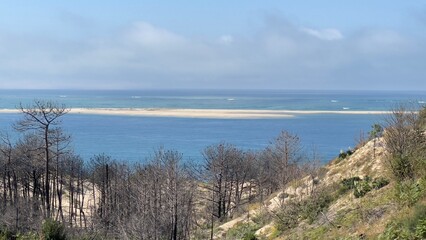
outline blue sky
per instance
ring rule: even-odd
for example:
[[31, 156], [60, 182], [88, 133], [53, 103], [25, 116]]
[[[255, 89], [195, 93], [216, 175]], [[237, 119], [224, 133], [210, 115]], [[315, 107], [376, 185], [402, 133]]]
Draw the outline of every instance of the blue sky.
[[0, 88], [32, 88], [113, 89], [177, 88], [256, 89], [368, 89], [391, 90], [426, 90], [426, 1], [339, 1], [335, 0], [323, 1], [225, 1], [221, 0], [213, 1], [138, 1], [134, 0], [112, 1], [16, 1], [2, 1], [0, 8]]

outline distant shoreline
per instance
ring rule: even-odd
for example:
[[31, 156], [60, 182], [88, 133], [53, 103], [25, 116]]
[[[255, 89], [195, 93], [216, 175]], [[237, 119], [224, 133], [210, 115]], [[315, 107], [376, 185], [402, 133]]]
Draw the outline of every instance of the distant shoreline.
[[[296, 115], [319, 114], [343, 114], [366, 115], [374, 115], [389, 114], [389, 111], [364, 111], [342, 110], [338, 111], [334, 110], [262, 110], [240, 109], [178, 109], [156, 108], [71, 108], [70, 114], [101, 115], [135, 116], [146, 117], [164, 117], [187, 118], [202, 118], [225, 119], [266, 119], [289, 118], [295, 117]], [[13, 109], [0, 109], [0, 113], [19, 113], [19, 110]]]

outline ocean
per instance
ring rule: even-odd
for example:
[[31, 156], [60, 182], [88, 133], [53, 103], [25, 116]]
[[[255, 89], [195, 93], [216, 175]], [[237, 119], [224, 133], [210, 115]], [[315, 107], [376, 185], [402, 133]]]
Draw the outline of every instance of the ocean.
[[[155, 117], [68, 114], [63, 119], [63, 127], [72, 137], [72, 145], [76, 153], [86, 160], [97, 154], [104, 153], [118, 160], [133, 162], [143, 162], [152, 155], [154, 150], [160, 147], [180, 151], [187, 160], [202, 161], [202, 152], [205, 147], [222, 142], [226, 142], [247, 150], [259, 150], [265, 148], [271, 140], [284, 130], [296, 134], [301, 138], [305, 151], [310, 152], [314, 149], [321, 157], [323, 164], [338, 155], [340, 151], [354, 146], [361, 132], [368, 136], [372, 124], [382, 122], [385, 116], [381, 114], [296, 114], [293, 118], [269, 119], [219, 119], [197, 118]], [[216, 90], [160, 90], [138, 91], [91, 91], [69, 90], [0, 90], [0, 109], [15, 109], [20, 103], [27, 104], [36, 99], [54, 100], [71, 108], [154, 108], [199, 109], [241, 109], [274, 110], [372, 111], [387, 111], [399, 103], [409, 103], [424, 104], [426, 100], [426, 92], [375, 92], [339, 91], [289, 91], [267, 90], [258, 91]], [[19, 119], [21, 115], [14, 113], [0, 113], [0, 131], [13, 132], [11, 124]]]

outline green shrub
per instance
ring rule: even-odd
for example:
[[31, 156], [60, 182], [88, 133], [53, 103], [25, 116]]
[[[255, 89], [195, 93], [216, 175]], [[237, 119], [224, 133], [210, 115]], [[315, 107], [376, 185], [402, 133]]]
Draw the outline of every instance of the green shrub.
[[343, 194], [347, 192], [349, 190], [351, 190], [355, 188], [355, 182], [358, 182], [362, 180], [358, 177], [351, 177], [353, 178], [346, 179], [346, 178], [342, 180], [340, 186], [339, 190], [339, 194]]
[[44, 240], [66, 240], [67, 238], [64, 225], [56, 221], [50, 219], [46, 219], [42, 227], [42, 235]]
[[413, 208], [413, 214], [403, 221], [411, 231], [415, 231], [420, 221], [425, 220], [426, 220], [426, 205], [420, 204], [416, 204]]
[[372, 186], [371, 188], [370, 183], [367, 178], [367, 180], [359, 181], [360, 182], [355, 182], [355, 186], [354, 193], [355, 198], [359, 198], [365, 196], [365, 194], [372, 190]]
[[284, 206], [280, 211], [276, 213], [275, 218], [276, 216], [275, 227], [278, 232], [282, 232], [288, 229], [290, 229], [296, 227], [298, 223], [300, 211], [301, 211], [301, 204], [298, 202], [289, 202], [284, 205]]
[[413, 237], [411, 233], [409, 232], [407, 228], [405, 228], [400, 224], [394, 222], [392, 223], [387, 225], [384, 232], [381, 235], [380, 233], [379, 239], [384, 240], [388, 240], [407, 239], [413, 239]]
[[5, 228], [5, 229], [0, 230], [0, 240], [5, 240], [14, 239], [15, 235], [14, 237], [15, 234], [11, 231]]
[[413, 179], [414, 177], [414, 172], [413, 159], [412, 159], [408, 156], [402, 156], [394, 155], [391, 160], [392, 164], [391, 165], [391, 169], [397, 181], [400, 182], [407, 180]]
[[347, 153], [345, 152], [341, 152], [338, 157], [338, 158], [343, 160], [344, 159], [347, 157]]
[[342, 160], [351, 155], [355, 152], [351, 150], [347, 150], [346, 152], [342, 151], [340, 153], [338, 157], [341, 161]]
[[407, 216], [393, 221], [387, 225], [385, 231], [381, 234], [380, 239], [411, 239], [415, 240], [419, 239], [426, 239], [426, 205], [421, 204], [417, 204], [413, 209], [412, 213]]
[[17, 233], [19, 234], [16, 235], [16, 239], [19, 240], [38, 240], [42, 239], [37, 233], [33, 232], [28, 232], [24, 234]]
[[256, 238], [255, 233], [259, 228], [259, 226], [255, 224], [249, 223], [241, 223], [243, 224], [239, 224], [233, 228], [228, 231], [226, 235], [226, 239], [233, 239], [252, 240], [257, 240], [257, 236]]
[[250, 233], [246, 233], [243, 238], [242, 240], [258, 240], [258, 239], [255, 234], [256, 233], [251, 232]]
[[417, 203], [420, 198], [423, 194], [423, 188], [420, 183], [418, 183], [410, 180], [408, 181], [398, 182], [395, 186], [395, 197], [399, 204], [401, 205], [408, 206], [412, 206], [416, 203]]
[[329, 193], [323, 191], [316, 195], [315, 194], [301, 203], [300, 205], [301, 207], [301, 211], [300, 215], [301, 219], [307, 219], [309, 224], [311, 224], [316, 220], [318, 215], [322, 212], [327, 209], [334, 199]]
[[382, 177], [378, 178], [376, 178], [372, 183], [372, 188], [377, 190], [378, 189], [382, 188], [387, 185], [389, 184], [389, 180], [386, 179]]
[[359, 198], [365, 196], [365, 194], [374, 189], [379, 189], [389, 184], [389, 180], [386, 179], [382, 177], [374, 179], [373, 182], [369, 176], [364, 177], [364, 179], [359, 178], [361, 177], [356, 176], [351, 178], [341, 180], [340, 187], [339, 186], [338, 194], [343, 194], [350, 190], [353, 190], [353, 193], [356, 198]]
[[423, 220], [420, 220], [416, 226], [415, 233], [416, 238], [419, 239], [426, 239], [426, 219], [421, 219]]

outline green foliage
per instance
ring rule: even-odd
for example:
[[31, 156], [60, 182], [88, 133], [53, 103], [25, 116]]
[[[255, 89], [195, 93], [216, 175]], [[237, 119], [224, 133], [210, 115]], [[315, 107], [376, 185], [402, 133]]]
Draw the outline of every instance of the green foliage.
[[266, 225], [267, 223], [271, 222], [272, 218], [272, 217], [268, 211], [263, 209], [262, 210], [253, 216], [251, 216], [251, 220], [256, 224], [260, 226]]
[[327, 234], [329, 231], [330, 230], [326, 227], [328, 226], [319, 226], [321, 227], [317, 227], [304, 232], [303, 231], [303, 235], [302, 239], [325, 239], [327, 238]]
[[13, 239], [20, 240], [39, 240], [40, 238], [37, 233], [29, 232], [23, 234], [18, 232], [19, 233], [16, 233], [5, 228], [5, 229], [0, 230], [0, 240], [9, 240]]
[[16, 239], [19, 240], [39, 240], [41, 239], [37, 233], [31, 232], [27, 232], [29, 233], [21, 234], [17, 234]]
[[399, 204], [403, 206], [412, 206], [423, 196], [424, 192], [424, 187], [419, 182], [409, 181], [398, 182], [395, 186], [395, 197]]
[[398, 240], [413, 239], [412, 235], [408, 230], [408, 229], [397, 223], [392, 223], [388, 225], [385, 230], [379, 237], [380, 240]]
[[50, 219], [46, 219], [42, 227], [42, 235], [44, 240], [64, 240], [68, 239], [66, 234], [64, 225], [56, 221]]
[[426, 239], [426, 205], [421, 204], [417, 204], [413, 209], [412, 213], [405, 217], [395, 220], [391, 221], [391, 223], [387, 225], [385, 231], [380, 235], [379, 239], [387, 240], [388, 239], [410, 239], [415, 240]]
[[415, 231], [417, 228], [420, 222], [421, 221], [426, 220], [426, 205], [420, 204], [416, 204], [413, 208], [413, 212], [408, 218], [404, 219], [403, 220], [403, 221], [408, 228], [412, 231]]
[[355, 188], [355, 182], [357, 182], [361, 181], [361, 178], [357, 177], [351, 177], [353, 178], [346, 179], [346, 178], [341, 181], [341, 185], [339, 189], [339, 194], [343, 194], [350, 190], [351, 190]]
[[249, 223], [241, 223], [243, 224], [239, 224], [233, 228], [228, 231], [226, 235], [226, 239], [232, 239], [251, 240], [257, 240], [257, 236], [256, 238], [255, 233], [259, 228], [259, 226], [255, 224]]
[[341, 161], [342, 160], [351, 155], [355, 152], [353, 151], [349, 149], [350, 150], [345, 151], [347, 152], [341, 151], [338, 157]]
[[379, 189], [389, 184], [389, 180], [386, 179], [382, 177], [378, 178], [377, 178], [372, 181], [370, 177], [367, 176], [362, 179], [360, 177], [356, 176], [348, 179], [343, 179], [341, 182], [340, 187], [338, 191], [339, 194], [343, 194], [350, 190], [353, 190], [353, 195], [357, 198], [363, 197], [367, 193], [374, 189], [375, 190]]
[[367, 180], [369, 179], [366, 179], [362, 181], [355, 182], [354, 194], [355, 198], [359, 198], [365, 196], [365, 194], [371, 191], [372, 189], [372, 187], [370, 185], [370, 181]]
[[369, 139], [371, 140], [375, 138], [381, 137], [381, 136], [383, 132], [383, 127], [379, 124], [374, 124], [373, 126], [372, 124], [372, 129], [369, 133]]
[[298, 202], [291, 201], [291, 202], [286, 203], [284, 207], [277, 213], [276, 214], [275, 228], [280, 232], [293, 228], [297, 226], [301, 209], [300, 203]]
[[391, 160], [391, 165], [392, 171], [397, 181], [401, 182], [402, 181], [415, 178], [414, 177], [414, 170], [413, 163], [412, 159], [408, 156], [396, 155], [394, 155]]
[[296, 227], [301, 220], [307, 220], [308, 223], [311, 224], [317, 219], [321, 212], [325, 212], [331, 204], [335, 199], [334, 195], [331, 188], [325, 189], [320, 189], [315, 192], [308, 198], [304, 200], [300, 201], [293, 201], [286, 203], [282, 209], [276, 215], [275, 227], [279, 232], [283, 232], [289, 229]]
[[14, 237], [14, 233], [11, 231], [7, 229], [3, 229], [1, 230], [0, 231], [0, 240], [6, 240], [13, 239]]
[[426, 239], [426, 218], [421, 220], [420, 220], [416, 226], [415, 233], [415, 237], [419, 239]]
[[316, 220], [318, 215], [322, 212], [328, 208], [333, 201], [334, 200], [333, 196], [325, 191], [323, 191], [318, 194], [312, 196], [306, 200], [301, 202], [301, 211], [300, 215], [301, 219], [307, 219], [308, 223], [311, 224]]
[[382, 177], [378, 177], [380, 178], [376, 178], [372, 183], [372, 188], [376, 190], [380, 189], [381, 188], [382, 188], [390, 183], [389, 180], [386, 179]]

